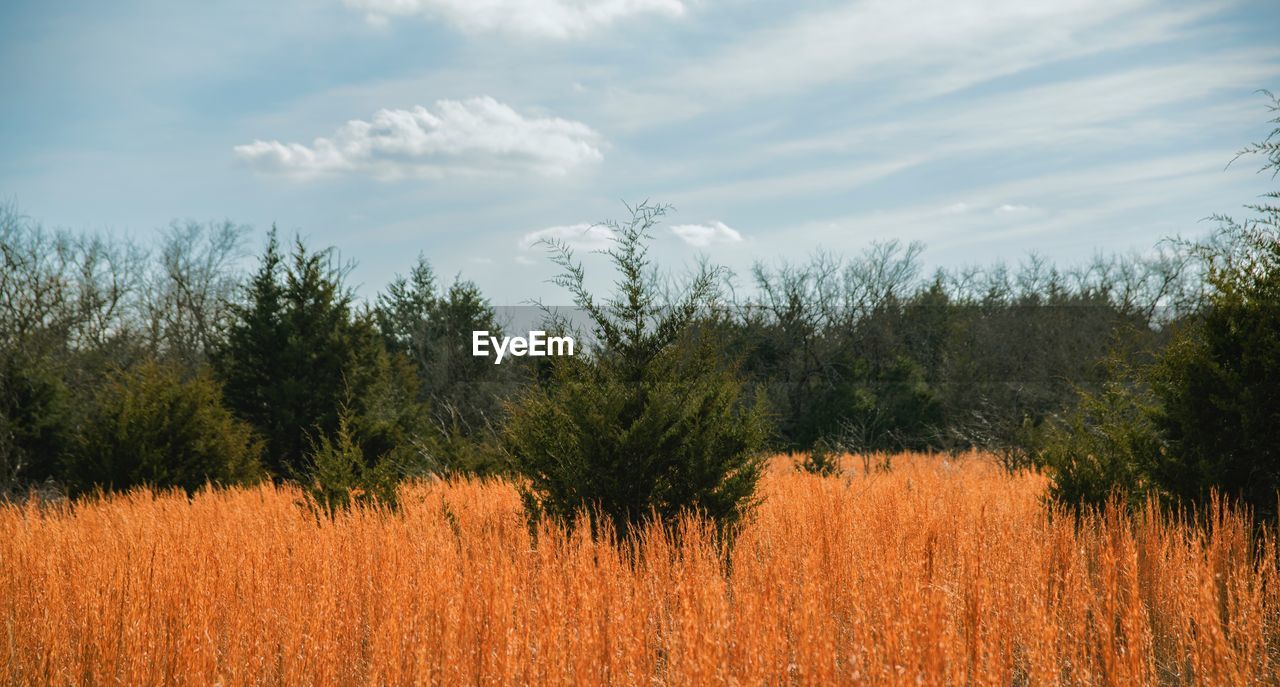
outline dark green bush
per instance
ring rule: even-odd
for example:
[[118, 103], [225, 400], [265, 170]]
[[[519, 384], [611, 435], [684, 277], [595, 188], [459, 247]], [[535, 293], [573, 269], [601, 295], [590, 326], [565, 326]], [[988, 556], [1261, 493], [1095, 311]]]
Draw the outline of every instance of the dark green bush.
[[1139, 376], [1114, 359], [1110, 361], [1111, 377], [1097, 393], [1081, 392], [1078, 405], [1063, 415], [1046, 423], [1037, 437], [1037, 458], [1048, 470], [1052, 480], [1049, 491], [1051, 497], [1068, 505], [1103, 505], [1115, 496], [1124, 499], [1132, 505], [1140, 504], [1148, 495], [1160, 493], [1160, 488], [1153, 475], [1154, 468], [1163, 460], [1165, 446], [1154, 420], [1157, 403]]
[[222, 405], [219, 386], [205, 371], [185, 380], [177, 368], [154, 362], [146, 362], [111, 376], [98, 391], [74, 451], [67, 461], [65, 476], [73, 493], [100, 487], [109, 490], [121, 490], [143, 484], [159, 488], [178, 487], [191, 492], [208, 483], [226, 485], [252, 482], [260, 477], [261, 444], [248, 425], [235, 419]]
[[833, 448], [827, 439], [819, 439], [809, 452], [805, 453], [803, 458], [795, 463], [796, 471], [824, 477], [837, 475], [840, 471], [840, 453]]
[[62, 462], [74, 444], [75, 431], [72, 398], [63, 381], [48, 365], [19, 352], [0, 355], [0, 491], [15, 490], [22, 486], [59, 478]]
[[311, 503], [329, 515], [355, 504], [395, 507], [396, 503], [397, 485], [408, 469], [405, 463], [407, 449], [396, 447], [378, 455], [368, 456], [358, 440], [353, 424], [353, 415], [347, 407], [339, 412], [338, 427], [332, 436], [320, 433], [313, 437], [305, 465], [305, 473], [299, 480], [305, 488]]
[[[1207, 281], [1211, 290], [1208, 306], [1199, 319], [1182, 331], [1152, 370], [1152, 385], [1161, 402], [1156, 421], [1170, 445], [1170, 459], [1161, 463], [1157, 476], [1170, 492], [1186, 500], [1200, 500], [1212, 489], [1250, 505], [1261, 519], [1277, 516], [1277, 493], [1280, 489], [1280, 206], [1280, 190], [1266, 194], [1267, 201], [1246, 206], [1254, 215], [1241, 222], [1221, 216], [1218, 240], [1200, 249], [1207, 262]], [[1280, 170], [1280, 118], [1269, 120], [1276, 126], [1267, 138], [1242, 150], [1240, 155], [1261, 155], [1265, 161], [1259, 172], [1271, 172], [1273, 180]], [[1280, 113], [1280, 97], [1271, 96], [1270, 111]]]
[[704, 271], [675, 305], [660, 304], [646, 254], [646, 242], [663, 209], [641, 204], [627, 224], [611, 225], [618, 238], [608, 255], [621, 275], [617, 297], [598, 305], [585, 288], [583, 271], [565, 245], [554, 245], [564, 274], [559, 283], [569, 288], [578, 306], [590, 316], [599, 348], [588, 355], [553, 359], [549, 379], [528, 389], [511, 404], [504, 436], [516, 470], [529, 481], [524, 500], [532, 515], [572, 521], [584, 508], [604, 518], [622, 535], [647, 518], [671, 519], [684, 510], [695, 510], [725, 525], [736, 521], [751, 502], [761, 465], [759, 456], [767, 433], [762, 403], [744, 400], [740, 380], [716, 343], [697, 333], [697, 317], [713, 305], [715, 275]]

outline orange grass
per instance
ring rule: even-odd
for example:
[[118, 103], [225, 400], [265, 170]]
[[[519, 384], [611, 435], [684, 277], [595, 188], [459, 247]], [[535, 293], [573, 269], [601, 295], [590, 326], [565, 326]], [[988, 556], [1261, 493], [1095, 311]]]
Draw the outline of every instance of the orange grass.
[[675, 539], [654, 528], [628, 549], [548, 526], [530, 535], [511, 484], [467, 480], [406, 486], [398, 513], [360, 510], [320, 520], [298, 505], [298, 491], [268, 486], [195, 495], [136, 493], [69, 505], [0, 506], [0, 683], [97, 685], [710, 684], [1277, 684], [1280, 601], [1274, 544], [1254, 544], [1246, 520], [1222, 509], [1207, 527], [1191, 527], [1150, 508], [1133, 518], [1116, 512], [1089, 517], [1079, 526], [1042, 506], [1043, 477], [1033, 474], [1007, 475], [979, 456], [955, 460], [913, 455], [896, 457], [892, 472], [821, 478], [796, 473], [778, 459], [762, 483], [763, 501], [725, 559], [704, 525], [687, 519]]

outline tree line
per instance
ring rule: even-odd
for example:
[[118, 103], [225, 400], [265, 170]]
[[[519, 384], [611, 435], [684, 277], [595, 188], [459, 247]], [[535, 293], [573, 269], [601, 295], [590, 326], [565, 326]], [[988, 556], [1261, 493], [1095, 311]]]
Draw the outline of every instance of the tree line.
[[[615, 292], [602, 298], [588, 291], [583, 266], [566, 244], [547, 244], [563, 286], [588, 324], [591, 348], [572, 359], [526, 359], [502, 366], [470, 354], [471, 331], [504, 328], [496, 309], [472, 281], [441, 282], [424, 256], [368, 302], [357, 299], [337, 252], [271, 231], [251, 270], [241, 269], [252, 230], [232, 223], [174, 223], [153, 246], [41, 226], [10, 205], [0, 209], [0, 482], [12, 494], [35, 488], [78, 494], [143, 485], [189, 489], [270, 479], [303, 484], [326, 509], [365, 499], [393, 503], [396, 483], [405, 477], [462, 472], [512, 472], [525, 476], [530, 511], [571, 518], [583, 504], [599, 507], [617, 529], [649, 514], [693, 506], [730, 522], [750, 499], [763, 451], [810, 451], [809, 467], [826, 471], [830, 452], [886, 455], [895, 450], [990, 450], [1011, 468], [1040, 466], [1053, 472], [1057, 497], [1087, 504], [1124, 494], [1195, 498], [1220, 487], [1273, 514], [1277, 479], [1277, 302], [1277, 208], [1266, 201], [1249, 206], [1250, 220], [1218, 219], [1220, 229], [1205, 241], [1165, 241], [1144, 254], [1100, 255], [1082, 265], [1061, 266], [1033, 254], [1017, 264], [924, 271], [921, 244], [883, 241], [848, 259], [821, 251], [801, 263], [759, 263], [745, 276], [706, 264], [690, 275], [665, 275], [649, 260], [647, 248], [668, 207], [644, 203], [610, 226], [615, 240], [606, 257], [619, 276]], [[1274, 134], [1242, 152], [1264, 157], [1264, 172], [1279, 169]], [[551, 329], [577, 326], [546, 311]]]

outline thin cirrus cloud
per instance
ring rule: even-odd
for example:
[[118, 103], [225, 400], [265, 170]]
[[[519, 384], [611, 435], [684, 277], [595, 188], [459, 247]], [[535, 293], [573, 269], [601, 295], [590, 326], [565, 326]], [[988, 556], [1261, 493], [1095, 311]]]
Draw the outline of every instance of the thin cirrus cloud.
[[[710, 198], [732, 202], [820, 195], [855, 188], [940, 161], [1032, 150], [1048, 155], [1062, 151], [1104, 153], [1129, 145], [1174, 145], [1200, 132], [1222, 129], [1247, 120], [1254, 105], [1251, 88], [1280, 76], [1280, 53], [1274, 49], [1247, 48], [1165, 65], [1116, 68], [1110, 72], [1028, 86], [959, 103], [940, 113], [932, 111], [899, 117], [888, 123], [865, 123], [799, 134], [786, 140], [757, 146], [731, 162], [739, 167], [767, 170], [761, 175], [670, 190], [662, 196], [682, 205]], [[805, 160], [804, 166], [775, 172], [768, 162], [779, 160]], [[957, 203], [951, 212], [973, 211], [963, 203]]]
[[461, 100], [438, 100], [433, 111], [421, 106], [410, 109], [381, 109], [369, 120], [352, 119], [330, 137], [317, 137], [310, 145], [262, 139], [234, 147], [234, 155], [263, 171], [305, 179], [325, 175], [356, 173], [387, 179], [526, 173], [560, 177], [577, 168], [603, 159], [604, 140], [595, 130], [580, 122], [552, 117], [529, 117], [488, 96]]
[[705, 248], [716, 244], [739, 243], [744, 240], [740, 232], [720, 221], [712, 221], [705, 224], [686, 224], [674, 225], [670, 227], [671, 231], [688, 245], [699, 248]]
[[862, 0], [825, 4], [816, 10], [802, 4], [787, 18], [718, 49], [657, 80], [611, 90], [602, 106], [619, 125], [638, 128], [693, 117], [754, 99], [791, 95], [837, 84], [870, 88], [875, 94], [866, 107], [890, 107], [955, 92], [1054, 63], [1162, 43], [1193, 31], [1196, 22], [1221, 10], [1224, 3], [1170, 3], [1151, 0], [989, 0], [976, 9], [973, 4], [946, 0]]
[[767, 238], [766, 244], [781, 247], [800, 241], [835, 245], [841, 235], [874, 235], [888, 225], [904, 240], [923, 240], [933, 248], [955, 249], [959, 246], [983, 246], [979, 253], [987, 258], [1010, 247], [1005, 241], [1036, 239], [1070, 244], [1105, 235], [1114, 240], [1119, 235], [1158, 237], [1197, 230], [1194, 219], [1170, 225], [1168, 219], [1159, 215], [1159, 209], [1183, 198], [1196, 202], [1197, 192], [1221, 192], [1238, 183], [1223, 171], [1223, 154], [1217, 151], [1165, 155], [1148, 159], [1113, 161], [988, 185], [968, 191], [970, 197], [958, 202], [930, 204], [904, 204], [897, 207], [854, 212], [799, 224]]
[[363, 12], [371, 23], [384, 24], [394, 17], [419, 16], [443, 21], [469, 33], [499, 32], [543, 38], [564, 39], [580, 37], [634, 16], [652, 14], [678, 17], [686, 13], [682, 0], [344, 0], [347, 6]]
[[[885, 70], [916, 73], [910, 89], [929, 94], [949, 92], [1049, 62], [1160, 40], [1209, 10], [1163, 7], [1155, 0], [1079, 0], [1065, 4], [1056, 0], [990, 0], [977, 12], [972, 6], [940, 0], [866, 0], [803, 16], [785, 28], [764, 37], [759, 45], [738, 46], [708, 65], [695, 67], [705, 80], [733, 79], [726, 88], [777, 88], [784, 84], [794, 88], [842, 79], [858, 80]], [[747, 65], [757, 68], [754, 72], [740, 70]]]

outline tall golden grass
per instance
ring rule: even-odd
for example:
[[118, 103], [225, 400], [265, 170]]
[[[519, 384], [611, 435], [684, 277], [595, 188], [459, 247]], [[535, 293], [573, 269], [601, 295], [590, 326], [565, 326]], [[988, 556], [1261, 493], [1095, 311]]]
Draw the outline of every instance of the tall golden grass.
[[679, 523], [676, 535], [653, 527], [630, 546], [616, 546], [546, 524], [530, 534], [514, 487], [498, 481], [464, 480], [407, 486], [398, 512], [359, 509], [326, 520], [299, 505], [300, 492], [272, 486], [186, 495], [140, 492], [66, 505], [0, 506], [0, 680], [8, 684], [101, 685], [712, 684], [1276, 684], [1280, 653], [1280, 595], [1275, 544], [1227, 508], [1197, 527], [1150, 508], [1133, 517], [1113, 510], [1076, 521], [1043, 506], [1044, 479], [1032, 473], [1008, 475], [978, 455], [952, 461], [930, 456], [898, 456], [891, 472], [820, 478], [775, 465], [762, 482], [763, 501], [728, 551], [696, 518]]

